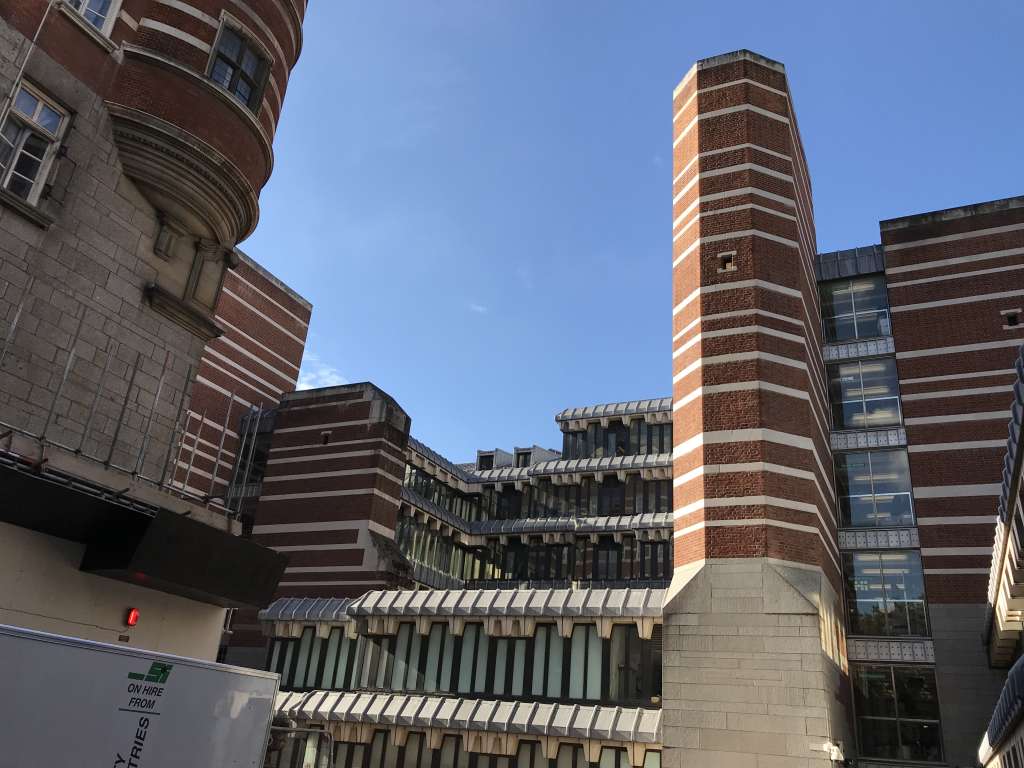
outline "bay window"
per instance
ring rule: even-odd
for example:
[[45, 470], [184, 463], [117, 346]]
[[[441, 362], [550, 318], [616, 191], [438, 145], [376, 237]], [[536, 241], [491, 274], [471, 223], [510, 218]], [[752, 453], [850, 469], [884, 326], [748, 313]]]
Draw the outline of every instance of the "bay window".
[[827, 282], [820, 285], [821, 306], [826, 342], [838, 342], [856, 339], [874, 338], [891, 335], [891, 329], [884, 274], [860, 276]]
[[828, 365], [830, 394], [834, 430], [861, 430], [901, 425], [901, 421], [896, 363], [893, 358], [878, 358]]
[[843, 558], [849, 620], [848, 625], [849, 633], [853, 635], [904, 636], [922, 636], [928, 634], [927, 616], [921, 560], [918, 551], [893, 551], [844, 553]]
[[835, 473], [837, 488], [837, 495], [842, 527], [889, 527], [914, 525], [914, 517], [908, 457], [906, 450], [886, 450], [843, 453], [835, 454]]
[[942, 743], [940, 730], [938, 701], [934, 669], [927, 667], [879, 665], [857, 665], [851, 671], [854, 685], [857, 728], [860, 744], [860, 754], [867, 758], [942, 762]]

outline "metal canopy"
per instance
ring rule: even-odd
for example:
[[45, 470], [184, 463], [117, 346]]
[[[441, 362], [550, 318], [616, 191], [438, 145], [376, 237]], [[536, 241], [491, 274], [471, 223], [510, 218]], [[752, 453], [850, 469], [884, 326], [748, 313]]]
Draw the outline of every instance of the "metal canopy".
[[656, 744], [661, 742], [661, 710], [520, 701], [511, 702], [409, 694], [314, 691], [303, 693], [279, 693], [275, 704], [278, 714], [302, 721], [366, 723], [411, 728], [490, 731], [535, 736], [549, 736]]
[[373, 590], [357, 598], [280, 598], [258, 614], [260, 621], [340, 623], [356, 617], [383, 616], [482, 617], [489, 616], [576, 617], [613, 618], [660, 617], [665, 590], [649, 588], [528, 589], [464, 590]]

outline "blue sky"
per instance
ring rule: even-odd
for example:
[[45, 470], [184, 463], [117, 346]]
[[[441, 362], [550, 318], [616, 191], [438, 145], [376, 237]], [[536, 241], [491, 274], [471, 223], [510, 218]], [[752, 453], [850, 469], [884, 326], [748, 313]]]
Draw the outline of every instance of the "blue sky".
[[413, 434], [454, 460], [471, 459], [478, 448], [561, 444], [552, 416], [567, 406], [670, 395], [671, 93], [695, 59], [746, 47], [786, 63], [812, 176], [819, 251], [878, 242], [878, 220], [1024, 193], [1024, 102], [1019, 59], [1024, 8], [1017, 0], [820, 3], [606, 2], [598, 0], [372, 0], [313, 0], [307, 17], [303, 54], [292, 76], [276, 141], [275, 173], [261, 196], [261, 224], [243, 248], [315, 304], [302, 378], [313, 385], [370, 380], [396, 398], [413, 418]]

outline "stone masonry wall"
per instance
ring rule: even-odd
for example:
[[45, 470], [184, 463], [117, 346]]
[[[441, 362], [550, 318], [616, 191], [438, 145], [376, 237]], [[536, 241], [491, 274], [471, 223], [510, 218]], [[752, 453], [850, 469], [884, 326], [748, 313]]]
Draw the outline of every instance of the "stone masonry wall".
[[[54, 161], [50, 190], [40, 201], [38, 210], [54, 221], [44, 228], [11, 205], [0, 201], [0, 343], [7, 338], [20, 307], [22, 312], [0, 371], [0, 421], [37, 434], [42, 430], [62, 378], [77, 327], [81, 323], [75, 359], [54, 411], [47, 438], [106, 459], [136, 357], [140, 361], [112, 462], [120, 466], [135, 467], [166, 359], [167, 371], [151, 429], [142, 474], [159, 478], [177, 407], [188, 386], [186, 371], [197, 362], [204, 343], [144, 303], [143, 287], [155, 278], [152, 249], [157, 227], [157, 214], [122, 173], [103, 100], [37, 48], [29, 57], [24, 77], [64, 104], [73, 113], [62, 155]], [[28, 46], [21, 34], [0, 20], [0, 88], [9, 93]], [[82, 436], [97, 389], [101, 390], [88, 436]]]
[[663, 665], [663, 768], [832, 768], [826, 743], [841, 744], [850, 755], [852, 743], [846, 710], [840, 634], [837, 617], [820, 608], [836, 602], [828, 581], [813, 571], [774, 565], [760, 559], [717, 560], [704, 566], [664, 607]]

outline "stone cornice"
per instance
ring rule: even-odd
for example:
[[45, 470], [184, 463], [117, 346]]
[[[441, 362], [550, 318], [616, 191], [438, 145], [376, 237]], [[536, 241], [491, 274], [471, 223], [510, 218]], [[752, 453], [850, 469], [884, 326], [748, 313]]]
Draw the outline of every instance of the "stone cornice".
[[147, 186], [173, 200], [176, 206], [194, 213], [203, 219], [222, 244], [230, 246], [245, 238], [255, 227], [259, 217], [258, 195], [242, 172], [227, 158], [211, 146], [178, 127], [148, 113], [111, 102], [106, 102], [114, 127], [114, 136], [125, 172], [139, 183], [144, 193]]
[[144, 295], [147, 301], [154, 310], [163, 315], [205, 341], [209, 341], [222, 335], [224, 331], [213, 318], [186, 303], [155, 284], [151, 283], [144, 288]]

